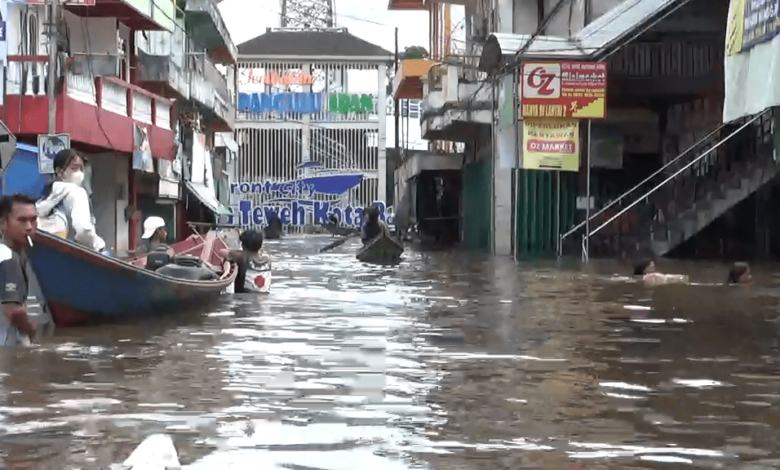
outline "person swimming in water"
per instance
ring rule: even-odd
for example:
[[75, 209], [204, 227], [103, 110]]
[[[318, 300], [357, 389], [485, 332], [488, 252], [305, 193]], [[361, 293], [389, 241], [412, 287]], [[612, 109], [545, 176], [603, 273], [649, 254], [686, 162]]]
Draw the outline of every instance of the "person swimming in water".
[[684, 275], [664, 274], [657, 272], [654, 261], [650, 259], [645, 259], [634, 265], [634, 277], [640, 277], [645, 282], [651, 284], [688, 283], [688, 277]]
[[749, 265], [743, 262], [738, 262], [733, 265], [728, 274], [727, 280], [727, 284], [748, 284], [752, 282], [752, 277]]

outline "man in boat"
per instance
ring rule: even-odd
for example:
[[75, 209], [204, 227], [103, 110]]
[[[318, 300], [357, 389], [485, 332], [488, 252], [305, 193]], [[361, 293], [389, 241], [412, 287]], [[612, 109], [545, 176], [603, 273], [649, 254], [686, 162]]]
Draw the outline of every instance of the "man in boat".
[[235, 262], [238, 266], [238, 274], [235, 281], [234, 293], [241, 293], [260, 292], [265, 284], [266, 280], [262, 273], [271, 270], [271, 261], [269, 256], [261, 253], [264, 239], [263, 232], [255, 229], [250, 229], [241, 233], [239, 240], [243, 250], [231, 250], [223, 254], [227, 259]]
[[283, 234], [283, 227], [280, 219], [275, 212], [271, 212], [268, 219], [268, 226], [263, 229], [265, 238], [270, 239], [280, 239]]
[[142, 238], [140, 246], [136, 253], [137, 255], [141, 255], [155, 251], [168, 251], [167, 241], [168, 235], [165, 221], [161, 217], [155, 216], [150, 216], [144, 221]]
[[364, 209], [363, 214], [364, 219], [360, 233], [361, 239], [364, 245], [365, 245], [383, 233], [387, 236], [390, 235], [389, 230], [382, 220], [379, 217], [380, 212], [378, 207], [376, 205], [372, 205]]
[[40, 229], [78, 243], [98, 252], [104, 252], [106, 245], [104, 241], [96, 232], [91, 202], [88, 194], [82, 185], [84, 180], [84, 160], [74, 149], [64, 149], [57, 153], [53, 160], [55, 179], [45, 187], [41, 199], [35, 204], [40, 224]]
[[0, 282], [2, 286], [0, 293], [3, 314], [0, 318], [0, 344], [9, 346], [29, 344], [37, 333], [49, 332], [54, 327], [34, 273], [27, 258], [26, 249], [32, 245], [32, 237], [37, 229], [37, 215], [35, 200], [25, 195], [17, 194], [0, 198], [0, 229], [2, 233], [2, 242], [0, 242]]

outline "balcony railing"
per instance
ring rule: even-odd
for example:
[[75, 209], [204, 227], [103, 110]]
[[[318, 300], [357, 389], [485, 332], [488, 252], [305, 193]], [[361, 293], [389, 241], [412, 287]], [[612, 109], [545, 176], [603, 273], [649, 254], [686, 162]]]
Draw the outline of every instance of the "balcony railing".
[[212, 52], [216, 48], [224, 49], [220, 54], [214, 54], [223, 63], [233, 63], [237, 58], [237, 48], [233, 42], [219, 10], [213, 0], [187, 0], [185, 10], [185, 19], [188, 30], [192, 32], [192, 38], [196, 43]]
[[[120, 79], [116, 77], [96, 77], [89, 74], [79, 74], [69, 70], [64, 75], [64, 89], [68, 98], [124, 116], [137, 121], [165, 129], [171, 130], [171, 101]], [[47, 56], [9, 56], [6, 95], [47, 96]]]

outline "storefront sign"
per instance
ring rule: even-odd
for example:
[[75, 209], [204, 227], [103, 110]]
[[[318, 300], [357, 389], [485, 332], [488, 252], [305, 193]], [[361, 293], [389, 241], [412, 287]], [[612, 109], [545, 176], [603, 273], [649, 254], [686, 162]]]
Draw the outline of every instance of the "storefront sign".
[[[238, 225], [243, 226], [255, 225], [264, 227], [272, 214], [277, 215], [284, 226], [304, 226], [307, 222], [307, 213], [312, 213], [311, 222], [316, 225], [321, 225], [329, 220], [330, 215], [336, 215], [344, 225], [352, 227], [360, 227], [363, 221], [363, 208], [349, 205], [342, 205], [337, 202], [302, 200], [294, 200], [289, 203], [265, 204], [257, 204], [250, 200], [240, 200], [238, 204]], [[377, 201], [373, 203], [380, 209], [380, 218], [391, 226], [394, 222], [393, 218], [389, 213], [383, 202]]]
[[[258, 113], [259, 114], [272, 112], [282, 114], [290, 113], [317, 114], [323, 111], [323, 94], [317, 93], [239, 93], [238, 110], [242, 112]], [[341, 114], [358, 113], [374, 113], [374, 98], [367, 94], [360, 95], [354, 94], [331, 94], [326, 96], [328, 108], [328, 112]]]
[[727, 44], [726, 48], [728, 56], [746, 51], [758, 44], [772, 40], [780, 31], [780, 0], [731, 0], [730, 4], [727, 31]]
[[524, 62], [521, 68], [520, 92], [521, 100], [521, 113], [524, 118], [575, 118], [590, 119], [605, 118], [606, 111], [607, 62]]
[[322, 108], [322, 95], [317, 93], [239, 93], [238, 110], [244, 112], [257, 113], [259, 114], [272, 112], [282, 114], [290, 113], [313, 114], [320, 113]]
[[258, 85], [275, 86], [275, 87], [296, 85], [300, 86], [311, 85], [314, 83], [314, 77], [308, 73], [297, 71], [287, 71], [282, 73], [272, 72], [267, 73], [262, 69], [245, 69], [241, 71], [239, 78], [239, 85]]
[[[311, 175], [288, 181], [272, 181], [231, 183], [230, 191], [238, 201], [238, 221], [241, 226], [256, 225], [265, 225], [272, 212], [276, 214], [285, 226], [301, 226], [307, 223], [321, 224], [327, 221], [330, 215], [335, 214], [344, 225], [351, 226], [359, 226], [362, 222], [363, 208], [344, 204], [340, 201], [345, 199], [348, 192], [358, 186], [363, 179], [363, 174], [355, 172], [345, 173], [325, 174], [314, 171]], [[380, 210], [380, 217], [385, 221], [387, 212], [384, 203], [376, 202]]]
[[579, 171], [579, 120], [535, 119], [523, 119], [523, 141], [522, 168], [527, 169], [542, 170]]

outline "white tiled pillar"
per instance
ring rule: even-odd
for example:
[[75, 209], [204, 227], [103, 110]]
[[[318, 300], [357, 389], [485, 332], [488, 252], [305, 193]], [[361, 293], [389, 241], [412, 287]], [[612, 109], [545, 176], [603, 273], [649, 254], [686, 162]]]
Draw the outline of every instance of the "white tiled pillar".
[[514, 231], [512, 225], [513, 202], [512, 197], [512, 172], [515, 165], [516, 146], [514, 98], [513, 88], [514, 80], [513, 75], [506, 75], [499, 83], [496, 94], [497, 100], [497, 105], [494, 129], [495, 134], [494, 138], [495, 146], [493, 154], [493, 247], [493, 252], [497, 255], [511, 256], [513, 252], [513, 237]]

